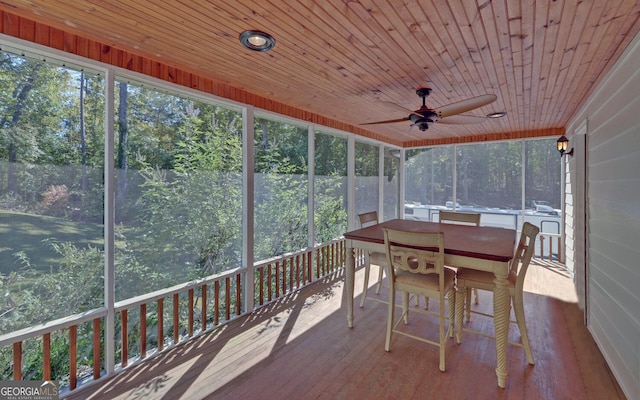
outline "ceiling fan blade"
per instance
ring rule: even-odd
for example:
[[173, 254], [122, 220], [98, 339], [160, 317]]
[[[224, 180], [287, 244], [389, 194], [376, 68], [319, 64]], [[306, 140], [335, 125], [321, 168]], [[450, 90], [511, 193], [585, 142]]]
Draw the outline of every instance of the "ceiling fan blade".
[[393, 123], [407, 121], [410, 119], [407, 117], [403, 117], [405, 118], [400, 118], [396, 119], [388, 120], [374, 122], [358, 124], [361, 125], [369, 125], [382, 124]]
[[423, 116], [419, 113], [413, 110], [404, 107], [395, 103], [385, 101], [380, 102], [385, 105], [396, 109], [397, 110], [401, 110], [410, 114], [417, 115], [418, 117], [422, 117]]
[[447, 105], [440, 107], [435, 110], [439, 118], [443, 118], [462, 113], [475, 109], [494, 102], [497, 98], [497, 96], [492, 94], [483, 95]]
[[399, 111], [407, 112], [410, 113], [414, 111], [405, 107], [395, 103], [388, 101], [380, 101], [380, 103], [386, 106], [394, 108]]
[[485, 122], [488, 118], [484, 117], [469, 115], [450, 115], [452, 116], [445, 117], [441, 119], [438, 119], [437, 124], [472, 124]]

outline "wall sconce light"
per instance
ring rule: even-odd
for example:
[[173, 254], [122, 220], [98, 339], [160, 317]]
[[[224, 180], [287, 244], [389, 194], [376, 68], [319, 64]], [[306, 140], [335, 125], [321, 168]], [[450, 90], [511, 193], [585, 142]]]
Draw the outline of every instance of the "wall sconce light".
[[261, 31], [255, 30], [248, 30], [241, 33], [239, 37], [241, 43], [247, 48], [254, 51], [261, 52], [265, 52], [271, 50], [275, 45], [275, 40], [272, 36], [267, 33]]
[[557, 140], [557, 148], [561, 155], [561, 157], [566, 154], [567, 155], [573, 156], [573, 152], [574, 150], [572, 147], [568, 152], [567, 149], [569, 144], [569, 140], [563, 135]]

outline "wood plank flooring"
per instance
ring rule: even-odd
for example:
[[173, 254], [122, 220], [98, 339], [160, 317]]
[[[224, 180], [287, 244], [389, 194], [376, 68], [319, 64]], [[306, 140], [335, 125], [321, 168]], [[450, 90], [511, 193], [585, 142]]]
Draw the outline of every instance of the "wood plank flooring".
[[[465, 334], [460, 346], [452, 339], [447, 343], [446, 372], [438, 371], [438, 351], [436, 347], [399, 335], [393, 336], [390, 353], [384, 351], [384, 341], [387, 306], [375, 299], [386, 298], [386, 286], [377, 297], [372, 284], [364, 309], [356, 306], [354, 329], [347, 328], [342, 272], [233, 322], [212, 333], [204, 335], [130, 368], [109, 379], [79, 390], [67, 398], [76, 399], [416, 399], [625, 399], [583, 322], [571, 280], [560, 264], [537, 262], [530, 267], [525, 290], [526, 313], [530, 340], [536, 364], [530, 367], [521, 348], [509, 345], [508, 363], [509, 373], [506, 389], [498, 389], [495, 372], [495, 342], [480, 335]], [[433, 338], [437, 337], [437, 319], [420, 314], [411, 314], [409, 328]], [[491, 319], [472, 314], [471, 328], [488, 333], [494, 331]], [[490, 293], [480, 291], [479, 309], [490, 310], [492, 302]], [[363, 272], [356, 273], [356, 294], [361, 294]], [[511, 324], [510, 339], [519, 340], [517, 325]], [[432, 300], [430, 308], [435, 309], [437, 302]]]

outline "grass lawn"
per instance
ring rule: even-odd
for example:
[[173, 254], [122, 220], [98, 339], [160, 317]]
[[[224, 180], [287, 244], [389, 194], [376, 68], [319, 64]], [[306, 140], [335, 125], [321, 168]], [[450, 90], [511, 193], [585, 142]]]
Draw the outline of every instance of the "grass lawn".
[[24, 252], [29, 259], [33, 268], [47, 272], [57, 269], [59, 256], [44, 240], [49, 239], [58, 242], [71, 242], [80, 247], [85, 247], [89, 244], [94, 247], [103, 248], [103, 225], [73, 222], [53, 217], [0, 210], [0, 273], [5, 275], [22, 267], [18, 258], [13, 255], [20, 251]]

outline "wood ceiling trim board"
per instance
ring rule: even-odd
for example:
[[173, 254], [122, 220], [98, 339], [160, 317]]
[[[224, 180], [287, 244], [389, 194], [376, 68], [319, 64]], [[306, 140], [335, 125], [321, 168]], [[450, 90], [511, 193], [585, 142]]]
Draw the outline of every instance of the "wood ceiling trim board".
[[571, 2], [566, 2], [563, 7], [560, 26], [557, 37], [556, 50], [553, 57], [554, 61], [557, 65], [558, 72], [552, 89], [547, 117], [543, 122], [544, 125], [555, 125], [565, 109], [568, 103], [567, 98], [570, 94], [567, 90], [561, 91], [563, 81], [568, 78], [568, 70], [565, 63], [566, 57], [573, 57], [573, 52], [569, 47], [571, 30], [574, 24], [574, 19], [576, 11], [575, 3]]
[[386, 1], [377, 1], [375, 6], [378, 10], [376, 15], [383, 27], [395, 41], [397, 46], [403, 48], [404, 52], [409, 59], [417, 60], [415, 66], [410, 69], [404, 85], [406, 92], [403, 100], [414, 99], [411, 109], [416, 108], [420, 101], [418, 97], [414, 98], [411, 90], [407, 90], [411, 84], [411, 89], [415, 90], [421, 87], [433, 86], [430, 82], [439, 71], [436, 61], [432, 56], [434, 49], [431, 39], [421, 28], [425, 25], [415, 19], [415, 15], [410, 13], [407, 4], [396, 5]]
[[[567, 82], [562, 83], [568, 87], [575, 87], [574, 93], [572, 97], [569, 109], [577, 110], [580, 105], [580, 98], [586, 93], [590, 91], [594, 84], [584, 78], [591, 73], [594, 63], [594, 55], [596, 48], [591, 46], [596, 31], [596, 27], [601, 16], [604, 3], [600, 2], [596, 2], [588, 8], [588, 14], [583, 22], [583, 30], [579, 37], [579, 41], [577, 44], [576, 54], [574, 57], [574, 64], [569, 69]], [[579, 7], [585, 5], [585, 3], [581, 3]]]
[[[274, 53], [274, 67], [278, 67], [274, 72], [272, 81], [277, 80], [282, 81], [282, 79], [275, 77], [283, 77], [289, 75], [290, 78], [298, 78], [302, 79], [302, 76], [291, 76], [292, 72], [291, 68], [287, 69], [279, 66], [278, 62], [284, 59], [298, 65], [301, 71], [307, 71], [305, 74], [314, 76], [314, 78], [327, 77], [327, 70], [334, 72], [336, 68], [323, 69], [297, 61], [303, 59], [296, 53], [281, 44], [274, 51], [278, 50], [278, 53]], [[315, 40], [310, 40], [308, 48], [309, 53], [316, 53], [323, 47]], [[251, 13], [255, 14], [258, 8], [254, 6], [254, 9], [248, 10], [244, 10], [238, 9], [237, 13]], [[317, 84], [313, 89], [321, 92], [327, 85]], [[277, 40], [277, 35], [274, 34], [273, 30], [268, 28], [261, 28], [275, 35]], [[248, 52], [247, 61], [256, 54]], [[313, 87], [313, 81], [319, 81], [319, 79], [310, 80], [309, 85]], [[235, 1], [234, 6], [239, 7], [243, 5]], [[250, 22], [246, 24], [248, 28], [254, 26]], [[279, 23], [278, 29], [284, 28]], [[238, 48], [236, 52], [245, 50]], [[264, 23], [258, 23], [257, 25], [264, 25]], [[291, 29], [298, 29], [294, 27]]]
[[[235, 72], [235, 77], [216, 75], [217, 78], [229, 83], [233, 80], [241, 81], [243, 76], [251, 73], [255, 73], [254, 69], [241, 67], [250, 63], [237, 62], [236, 68], [231, 69]], [[217, 47], [216, 45], [216, 51], [228, 50], [226, 54], [234, 56], [242, 50], [239, 44], [234, 42], [233, 47], [222, 45], [227, 42], [221, 35], [214, 35], [222, 39]], [[182, 65], [178, 62], [171, 60], [172, 65], [174, 63], [184, 68], [192, 70], [196, 70], [200, 73], [207, 73], [203, 68], [192, 65]], [[270, 71], [264, 71], [266, 76], [276, 75], [278, 72], [284, 74], [285, 72], [281, 70], [274, 69]], [[197, 32], [202, 31], [207, 31], [207, 28], [201, 26], [200, 29], [192, 29]], [[193, 54], [193, 58], [197, 59], [199, 55], [196, 55], [202, 51], [197, 51]], [[211, 41], [205, 35], [204, 40], [207, 41]], [[274, 63], [269, 66], [276, 66], [278, 63]], [[205, 59], [200, 62], [205, 65]], [[197, 16], [197, 12], [190, 17]], [[236, 28], [231, 27], [230, 30], [234, 30]], [[220, 58], [220, 62], [224, 60], [224, 58]], [[262, 90], [262, 94], [266, 94], [266, 92]], [[168, 24], [170, 21], [164, 21]], [[280, 99], [283, 100], [291, 100], [289, 99]], [[177, 42], [179, 46], [181, 42]], [[199, 46], [204, 48], [204, 45]], [[143, 9], [139, 11], [142, 13]]]
[[[397, 48], [402, 57], [397, 60], [408, 58], [421, 57], [425, 56], [431, 58], [427, 50], [420, 46], [420, 42], [416, 40], [410, 40], [413, 34], [407, 27], [411, 25], [412, 20], [408, 21], [404, 19], [396, 12], [396, 8], [402, 7], [402, 5], [391, 6], [386, 0], [361, 0], [360, 3], [367, 10], [371, 17], [385, 34], [387, 39], [384, 44], [388, 47]], [[396, 64], [398, 67], [402, 67], [402, 72], [410, 78], [415, 69], [415, 65], [402, 65]]]
[[[115, 47], [115, 45], [105, 44], [112, 40], [114, 37], [96, 36], [90, 28], [96, 24], [92, 22], [91, 16], [82, 15], [80, 21], [87, 23], [88, 28], [84, 29], [80, 26], [81, 22], [74, 23], [75, 27], [57, 21], [61, 18], [67, 21], [77, 20], [78, 17], [74, 14], [66, 14], [60, 13], [53, 15], [43, 11], [39, 16], [32, 13], [25, 13], [24, 17], [40, 23], [53, 29], [59, 30], [61, 32], [69, 32], [95, 41], [101, 43], [101, 47], [107, 46], [110, 47]], [[43, 44], [64, 51], [63, 40], [57, 40], [54, 34], [50, 31], [48, 42]], [[136, 49], [137, 53], [153, 59], [157, 58], [155, 54], [148, 53], [140, 49]], [[117, 47], [123, 50], [134, 50], [132, 46], [123, 45]], [[100, 57], [92, 57], [93, 59], [102, 60]], [[113, 23], [111, 26], [118, 27], [117, 23]], [[122, 29], [127, 29], [126, 25], [122, 25]]]
[[[341, 46], [339, 42], [334, 46], [327, 46], [327, 43], [318, 32], [324, 32], [324, 37], [333, 37], [338, 32], [334, 30], [328, 31], [325, 29], [334, 29], [328, 21], [322, 20], [323, 25], [318, 24], [312, 27], [305, 27], [306, 32], [311, 32], [308, 38], [318, 43], [315, 54], [322, 55], [330, 54], [333, 58], [316, 56], [318, 63], [325, 65], [332, 63], [331, 71], [338, 71], [338, 77], [333, 79], [348, 80], [344, 87], [351, 86], [351, 92], [357, 96], [361, 96], [370, 92], [368, 88], [373, 88], [377, 85], [375, 77], [394, 69], [389, 63], [391, 59], [385, 60], [380, 57], [358, 57], [359, 52], [356, 52], [346, 47]], [[297, 15], [296, 11], [279, 10], [282, 15], [289, 15], [295, 19]], [[353, 76], [357, 76], [360, 79], [349, 79], [342, 77], [346, 70]], [[362, 84], [358, 84], [358, 80], [363, 80], [367, 89], [363, 89]], [[305, 18], [301, 14], [300, 18]]]
[[20, 35], [20, 18], [16, 15], [3, 12], [3, 32], [9, 35], [19, 37]]
[[[349, 67], [353, 66], [357, 68], [360, 63], [354, 63], [352, 59], [346, 59], [342, 61], [337, 63], [336, 62], [336, 66], [346, 65]], [[351, 90], [355, 93], [362, 93], [362, 89], [359, 87], [355, 87]], [[325, 46], [321, 44], [322, 48], [318, 47], [317, 53], [319, 54], [323, 53]], [[318, 30], [314, 30], [311, 37], [315, 39], [317, 34]], [[353, 74], [358, 75], [362, 78], [363, 74], [358, 71], [354, 71]], [[322, 84], [321, 87], [327, 87], [329, 84]], [[354, 79], [349, 81], [355, 83], [358, 81]], [[342, 51], [347, 54], [348, 50], [346, 49]], [[371, 60], [364, 60], [370, 64]], [[367, 86], [374, 86], [373, 82]], [[330, 96], [329, 92], [326, 97]], [[374, 68], [379, 68], [378, 66]]]
[[549, 13], [547, 23], [547, 40], [545, 40], [545, 52], [543, 56], [543, 74], [548, 77], [546, 80], [546, 85], [542, 85], [543, 99], [543, 108], [541, 114], [543, 117], [541, 124], [549, 124], [550, 119], [546, 115], [551, 112], [555, 106], [552, 96], [557, 82], [556, 75], [552, 75], [551, 71], [559, 65], [562, 55], [562, 50], [566, 41], [566, 37], [562, 38], [564, 11], [564, 2], [551, 2], [549, 6]]
[[[554, 110], [556, 116], [545, 123], [568, 123], [568, 116], [573, 114], [577, 108], [576, 94], [577, 90], [572, 90], [571, 88], [579, 89], [581, 85], [579, 81], [580, 77], [576, 76], [579, 65], [584, 58], [584, 53], [588, 46], [580, 46], [588, 28], [591, 11], [593, 10], [594, 4], [580, 3], [574, 8], [568, 10], [567, 16], [572, 17], [570, 29], [564, 54], [560, 66], [562, 71], [559, 76], [556, 88], [552, 95], [558, 96]], [[591, 34], [588, 41], [593, 40]]]
[[[593, 61], [590, 66], [589, 72], [585, 74], [582, 85], [578, 86], [578, 93], [588, 93], [589, 89], [596, 86], [613, 65], [612, 61], [619, 57], [633, 38], [627, 35], [626, 41], [611, 43], [605, 42], [621, 34], [627, 34], [632, 27], [635, 27], [636, 33], [640, 23], [640, 2], [636, 1], [633, 6], [628, 2], [620, 0], [620, 6], [622, 9], [612, 16], [603, 11], [597, 24], [600, 27], [606, 25], [606, 32], [604, 35], [600, 34], [594, 36], [601, 39], [597, 46], [592, 47], [595, 49], [591, 56]], [[628, 11], [624, 6], [631, 7]]]
[[[329, 37], [334, 37], [331, 35], [336, 34], [348, 41], [351, 32], [345, 28], [344, 24], [350, 21], [345, 21], [337, 11], [333, 13], [319, 5], [313, 1], [308, 1], [307, 9], [310, 14], [320, 19], [325, 24], [334, 30], [330, 32], [326, 30], [325, 34]], [[395, 64], [394, 59], [383, 54], [370, 52], [371, 56], [369, 57], [373, 64], [378, 66], [370, 73], [387, 76], [387, 87], [397, 90], [401, 90], [402, 86], [398, 84], [401, 74], [395, 73]], [[377, 86], [379, 85], [371, 84], [371, 87], [362, 90], [361, 93], [370, 93], [374, 90], [383, 90]], [[329, 7], [332, 6], [326, 2], [321, 2], [322, 5]], [[351, 51], [353, 57], [356, 52]], [[342, 51], [349, 51], [347, 49]]]
[[548, 18], [548, 2], [538, 0], [535, 4], [534, 31], [534, 44], [532, 58], [532, 63], [531, 72], [532, 70], [530, 101], [531, 106], [530, 111], [530, 117], [534, 125], [543, 119], [542, 108], [538, 106], [538, 97], [544, 98], [544, 94], [540, 90], [541, 86], [546, 86], [545, 80], [548, 78], [543, 75], [543, 60], [545, 56], [545, 44], [546, 40], [552, 40], [546, 35], [547, 31], [546, 25]]
[[[51, 30], [56, 28], [52, 28], [47, 25], [36, 22], [36, 34], [33, 41], [47, 46], [49, 45], [49, 39], [51, 36]], [[23, 18], [21, 19], [25, 20], [28, 18]], [[96, 42], [91, 42], [94, 43]]]
[[512, 62], [511, 69], [513, 76], [514, 87], [511, 89], [516, 100], [516, 107], [517, 113], [513, 116], [520, 126], [525, 125], [526, 117], [524, 104], [523, 69], [523, 54], [524, 50], [523, 41], [522, 12], [520, 0], [507, 0], [507, 8], [508, 28]]
[[[447, 44], [442, 38], [442, 32], [438, 32], [434, 27], [434, 23], [437, 14], [432, 11], [436, 9], [436, 5], [431, 1], [428, 3], [416, 1], [407, 6], [405, 13], [414, 14], [412, 17], [424, 37], [417, 38], [418, 41], [431, 44], [425, 48], [431, 58], [432, 64], [429, 70], [427, 78], [430, 82], [427, 84], [433, 89], [433, 93], [429, 97], [433, 99], [434, 104], [441, 105], [449, 104], [452, 96], [459, 88], [454, 85], [456, 70], [452, 67], [454, 64], [454, 60], [448, 48]], [[422, 10], [422, 15], [417, 12], [412, 10]], [[417, 16], [425, 19], [417, 19]], [[425, 12], [426, 8], [430, 12]]]
[[[166, 63], [170, 63], [191, 70], [196, 70], [202, 73], [206, 73], [203, 67], [209, 61], [200, 55], [205, 53], [221, 62], [228, 60], [224, 57], [237, 58], [241, 50], [239, 41], [231, 41], [223, 34], [211, 34], [206, 21], [200, 20], [197, 13], [187, 15], [195, 20], [188, 33], [191, 43], [185, 41], [180, 33], [182, 26], [175, 27], [175, 20], [165, 17], [160, 5], [152, 7], [144, 6], [137, 7], [138, 2], [129, 2], [127, 8], [120, 7], [117, 14], [118, 5], [109, 5], [109, 12], [115, 15], [122, 13], [131, 13], [142, 16], [150, 16], [146, 18], [141, 18], [141, 23], [136, 24], [137, 30], [144, 28], [141, 32], [142, 42], [152, 47], [150, 58], [159, 59]], [[238, 62], [236, 68], [230, 69], [227, 76], [220, 74], [219, 79], [229, 82], [233, 80], [241, 80], [242, 76], [253, 70], [245, 64]], [[158, 58], [158, 54], [163, 54], [165, 46], [174, 44], [179, 51], [171, 55], [164, 54]], [[184, 8], [173, 8], [169, 10], [174, 15], [184, 16]], [[136, 51], [136, 47], [129, 44], [128, 51]], [[193, 61], [187, 63], [183, 61], [188, 59]], [[119, 5], [123, 2], [114, 2]], [[194, 23], [199, 21], [202, 25]], [[218, 52], [222, 56], [217, 56]]]
[[[381, 86], [377, 84], [370, 84], [370, 86], [361, 90], [362, 96], [367, 97], [371, 99], [364, 109], [360, 109], [360, 113], [354, 115], [360, 115], [363, 117], [358, 120], [353, 122], [361, 123], [373, 121], [376, 115], [386, 115], [394, 111], [387, 111], [387, 107], [377, 100], [383, 99], [393, 101], [393, 96], [388, 96], [393, 93], [402, 93], [406, 91], [404, 83], [405, 78], [399, 79], [397, 69], [393, 65], [383, 74], [377, 76], [389, 76], [389, 78], [385, 77], [386, 86]], [[322, 14], [322, 18], [327, 18], [331, 19], [333, 15], [340, 26], [344, 28], [350, 26], [353, 22], [344, 20], [344, 16], [336, 9], [323, 9]], [[380, 50], [372, 49], [371, 53], [376, 55], [376, 57], [387, 58], [380, 54]], [[348, 40], [348, 36], [355, 32], [345, 30], [343, 35], [347, 35], [344, 40]], [[356, 36], [369, 35], [369, 32], [356, 32]], [[325, 7], [334, 7], [330, 2], [321, 2]], [[413, 109], [416, 103], [412, 103], [409, 109]], [[388, 62], [392, 63], [395, 61], [390, 59]], [[393, 115], [400, 117], [398, 113]], [[377, 113], [374, 111], [381, 110]], [[366, 118], [369, 114], [371, 117]], [[405, 74], [403, 70], [402, 75]]]
[[[411, 78], [411, 71], [407, 69], [407, 66], [398, 63], [406, 53], [392, 39], [387, 32], [378, 36], [371, 26], [381, 26], [374, 17], [361, 7], [351, 3], [340, 6], [331, 2], [322, 2], [327, 8], [326, 10], [330, 18], [334, 18], [341, 26], [347, 29], [349, 35], [353, 35], [359, 41], [364, 44], [373, 39], [378, 38], [379, 43], [367, 48], [371, 53], [383, 58], [390, 57], [388, 62], [390, 66], [389, 72], [394, 75], [390, 84], [390, 88], [395, 88], [397, 92], [402, 92], [406, 90], [407, 84], [407, 80]], [[348, 17], [350, 13], [356, 16], [360, 21]], [[387, 99], [392, 102], [393, 97]], [[348, 36], [344, 38], [349, 40]]]
[[[444, 51], [439, 55], [443, 58], [443, 62], [437, 64], [439, 69], [447, 79], [447, 83], [449, 87], [445, 90], [439, 86], [437, 80], [432, 88], [434, 92], [432, 96], [437, 107], [452, 103], [452, 98], [459, 96], [463, 98], [472, 97], [466, 88], [468, 84], [460, 67], [469, 69], [464, 56], [460, 52], [456, 45], [456, 38], [460, 39], [457, 27], [457, 24], [448, 7], [443, 4], [438, 5], [434, 4], [432, 9], [425, 13], [429, 19], [429, 37], [437, 38], [440, 42]], [[438, 30], [433, 29], [434, 26], [444, 27]], [[421, 3], [420, 7], [424, 10], [424, 6]]]
[[[498, 97], [498, 103], [503, 107], [495, 109], [500, 111], [511, 109], [510, 94], [510, 89], [508, 85], [505, 71], [502, 67], [504, 63], [502, 55], [503, 53], [500, 48], [497, 31], [496, 19], [494, 15], [492, 2], [480, 8], [480, 13], [484, 29], [486, 33], [489, 49], [487, 61], [490, 65], [496, 66], [493, 71], [496, 80], [493, 82], [495, 93]], [[509, 116], [504, 117], [509, 121]]]
[[[485, 94], [487, 92], [481, 92], [470, 85], [469, 82], [486, 82], [488, 77], [482, 70], [478, 68], [479, 62], [476, 60], [481, 59], [480, 52], [484, 46], [478, 44], [478, 40], [473, 33], [471, 26], [478, 22], [475, 19], [479, 16], [476, 3], [474, 2], [469, 5], [458, 1], [450, 1], [443, 5], [442, 9], [454, 23], [450, 24], [451, 29], [449, 30], [452, 41], [457, 50], [461, 60], [463, 60], [465, 70], [462, 72], [465, 90], [461, 92], [461, 96], [469, 98]], [[464, 71], [468, 72], [468, 76], [465, 76]]]
[[[330, 44], [325, 40], [321, 39], [322, 46], [317, 51], [318, 54], [331, 53], [338, 50], [341, 57], [338, 62], [334, 61], [335, 65], [347, 68], [357, 66], [360, 74], [364, 71], [369, 70], [376, 71], [380, 74], [387, 74], [394, 69], [394, 65], [393, 58], [385, 55], [381, 52], [374, 49], [368, 52], [361, 52], [357, 51], [356, 44], [349, 41], [349, 36], [355, 33], [359, 40], [364, 42], [366, 34], [358, 35], [359, 31], [355, 27], [347, 28], [352, 22], [342, 18], [340, 24], [332, 23], [332, 18], [338, 18], [342, 16], [337, 12], [332, 14], [328, 11], [318, 6], [313, 2], [304, 2], [305, 6], [303, 13], [294, 9], [290, 11], [299, 15], [301, 19], [307, 19], [310, 21], [318, 21], [312, 26], [314, 27], [312, 37], [319, 32], [330, 33], [328, 41], [336, 35], [340, 38], [334, 41]], [[343, 46], [341, 39], [355, 47], [350, 48]], [[356, 88], [353, 93], [363, 93], [363, 88]], [[375, 84], [373, 80], [365, 86], [371, 87]], [[323, 58], [318, 57], [319, 61], [326, 62]], [[325, 32], [328, 28], [331, 32]]]
[[535, 31], [535, 3], [531, 3], [520, 7], [524, 8], [521, 11], [522, 57], [522, 69], [523, 107], [525, 112], [524, 119], [526, 129], [531, 129], [532, 125], [532, 101], [533, 57], [534, 51], [533, 47]]
[[433, 54], [439, 54], [443, 45], [431, 31], [431, 24], [425, 16], [410, 12], [411, 8], [415, 10], [417, 6], [412, 2], [408, 2], [402, 5], [397, 5], [389, 1], [376, 1], [379, 12], [375, 15], [383, 21], [382, 28], [390, 32], [396, 43], [396, 46], [401, 46], [410, 59], [414, 60], [415, 65], [411, 67], [407, 76], [403, 81], [404, 94], [400, 92], [395, 94], [399, 98], [397, 102], [413, 110], [420, 104], [420, 100], [415, 94], [415, 90], [421, 87], [430, 87], [434, 90], [429, 97], [428, 103], [439, 104], [439, 93], [443, 90], [433, 84], [443, 75], [442, 66], [438, 64], [438, 58]]
[[[402, 89], [387, 95], [386, 99], [412, 110], [417, 109], [420, 104], [420, 100], [415, 94], [415, 90], [422, 87], [431, 87], [432, 78], [439, 72], [432, 56], [432, 50], [430, 41], [424, 37], [424, 33], [420, 26], [415, 20], [413, 16], [406, 13], [406, 5], [393, 5], [386, 1], [377, 1], [373, 6], [376, 10], [375, 15], [381, 26], [393, 40], [393, 46], [400, 48], [407, 59], [414, 61], [404, 68], [405, 74], [400, 81]], [[393, 117], [390, 111], [389, 117]]]
[[[499, 88], [499, 82], [494, 68], [486, 68], [485, 65], [492, 65], [490, 45], [489, 39], [487, 35], [486, 26], [481, 10], [481, 6], [474, 3], [474, 7], [463, 7], [460, 11], [454, 10], [454, 15], [465, 15], [468, 22], [468, 26], [461, 26], [461, 31], [463, 35], [465, 42], [475, 43], [475, 49], [470, 53], [473, 64], [477, 71], [486, 93], [494, 94], [495, 89]], [[485, 94], [477, 92], [476, 95], [480, 95]]]
[[[566, 92], [568, 87], [572, 92], [572, 97], [567, 96], [564, 104], [559, 108], [550, 106], [548, 110], [549, 114], [547, 117], [547, 123], [550, 123], [556, 115], [562, 115], [559, 111], [563, 112], [568, 109], [568, 107], [571, 103], [571, 98], [576, 96], [580, 90], [580, 86], [585, 85], [584, 81], [581, 85], [579, 82], [566, 84], [566, 86], [560, 79], [565, 79], [572, 80], [568, 70], [566, 71], [562, 70], [556, 76], [558, 84], [554, 88], [550, 95], [551, 96]], [[588, 71], [593, 66], [592, 61], [594, 60], [586, 60], [586, 66]], [[595, 41], [597, 44], [598, 39], [593, 37], [587, 40], [590, 42]], [[562, 60], [561, 66], [566, 64], [565, 60]], [[565, 48], [565, 53], [570, 50]], [[592, 21], [597, 24], [597, 21]]]
[[[56, 0], [57, 5], [54, 12], [48, 8], [45, 9], [41, 8], [36, 12], [30, 13], [24, 17], [38, 21], [57, 29], [86, 37], [107, 45], [113, 46], [122, 41], [126, 43], [129, 38], [119, 37], [115, 34], [110, 34], [108, 37], [103, 34], [97, 35], [94, 33], [95, 27], [100, 26], [99, 22], [95, 21], [110, 15], [107, 9], [105, 14], [101, 7], [91, 6], [90, 10], [84, 9], [78, 10], [79, 6], [78, 2], [60, 0]], [[116, 28], [126, 29], [136, 21], [122, 15], [112, 15], [118, 18], [110, 24]]]
[[[482, 74], [479, 72], [471, 50], [477, 50], [478, 46], [475, 42], [475, 38], [471, 35], [465, 35], [464, 31], [469, 32], [469, 25], [472, 24], [464, 10], [465, 7], [460, 6], [460, 2], [447, 2], [446, 6], [442, 6], [440, 14], [444, 21], [450, 21], [447, 25], [447, 30], [458, 55], [457, 58], [463, 63], [459, 68], [461, 80], [458, 85], [458, 93], [460, 97], [467, 98], [473, 97], [484, 94], [474, 88], [477, 82], [483, 82]], [[468, 114], [478, 115], [479, 110], [474, 110]], [[475, 8], [477, 3], [473, 2], [467, 8]], [[465, 41], [468, 38], [470, 42]], [[456, 65], [460, 65], [459, 61]]]
[[495, 22], [495, 40], [497, 47], [495, 52], [500, 54], [499, 63], [493, 62], [499, 74], [502, 74], [504, 81], [500, 83], [503, 89], [504, 97], [510, 102], [505, 106], [512, 111], [507, 117], [510, 129], [517, 130], [519, 118], [517, 114], [517, 102], [514, 95], [516, 87], [514, 79], [513, 66], [514, 61], [511, 52], [511, 46], [508, 17], [508, 14], [504, 0], [491, 1], [491, 9], [493, 13], [493, 19]]
[[19, 26], [19, 33], [21, 37], [23, 37], [27, 40], [33, 41], [35, 37], [35, 24], [33, 21], [27, 20], [21, 20]]

